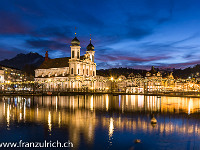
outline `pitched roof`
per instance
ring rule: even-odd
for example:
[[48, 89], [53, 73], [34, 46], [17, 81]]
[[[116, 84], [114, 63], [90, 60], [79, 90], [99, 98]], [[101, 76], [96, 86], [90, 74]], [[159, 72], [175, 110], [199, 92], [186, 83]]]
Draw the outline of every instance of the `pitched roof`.
[[70, 57], [65, 57], [63, 58], [49, 59], [43, 62], [38, 69], [42, 69], [55, 68], [69, 67], [69, 61]]

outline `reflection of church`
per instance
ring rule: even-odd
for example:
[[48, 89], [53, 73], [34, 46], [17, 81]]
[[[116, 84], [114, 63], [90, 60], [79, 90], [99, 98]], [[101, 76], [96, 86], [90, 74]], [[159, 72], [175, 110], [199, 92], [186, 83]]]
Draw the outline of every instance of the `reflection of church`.
[[98, 88], [95, 81], [96, 75], [96, 64], [94, 61], [94, 53], [95, 55], [94, 47], [91, 42], [91, 38], [90, 37], [90, 42], [88, 46], [87, 47], [86, 53], [82, 56], [80, 56], [80, 42], [77, 38], [76, 35], [75, 37], [71, 42], [71, 57], [66, 57], [53, 59], [49, 59], [48, 56], [48, 52], [46, 52], [45, 56], [45, 60], [38, 69], [35, 70], [35, 81], [39, 82], [44, 83], [46, 88], [49, 89], [74, 89], [74, 90], [79, 88], [86, 89], [91, 89]]

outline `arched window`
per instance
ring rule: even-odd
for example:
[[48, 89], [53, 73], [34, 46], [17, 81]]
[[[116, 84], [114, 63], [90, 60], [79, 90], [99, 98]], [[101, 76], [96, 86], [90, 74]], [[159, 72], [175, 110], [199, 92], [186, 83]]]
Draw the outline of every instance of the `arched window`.
[[71, 70], [71, 74], [73, 74], [73, 67]]
[[95, 72], [93, 70], [93, 76], [95, 76]]
[[79, 50], [77, 53], [77, 59], [79, 59]]
[[83, 76], [84, 74], [84, 68], [83, 70]]
[[74, 58], [74, 51], [72, 51], [72, 58]]
[[88, 74], [88, 68], [87, 70], [87, 76]]
[[79, 68], [78, 70], [78, 75], [79, 73]]
[[94, 63], [94, 55], [92, 55], [92, 60]]

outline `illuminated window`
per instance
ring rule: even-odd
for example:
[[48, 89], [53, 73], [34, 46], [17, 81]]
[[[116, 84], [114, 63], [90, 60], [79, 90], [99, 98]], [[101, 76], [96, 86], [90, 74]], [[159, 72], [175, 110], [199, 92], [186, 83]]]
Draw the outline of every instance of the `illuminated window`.
[[71, 74], [73, 74], [73, 67], [71, 70]]
[[79, 50], [77, 53], [77, 57], [79, 60]]
[[94, 63], [94, 55], [92, 55], [92, 60]]

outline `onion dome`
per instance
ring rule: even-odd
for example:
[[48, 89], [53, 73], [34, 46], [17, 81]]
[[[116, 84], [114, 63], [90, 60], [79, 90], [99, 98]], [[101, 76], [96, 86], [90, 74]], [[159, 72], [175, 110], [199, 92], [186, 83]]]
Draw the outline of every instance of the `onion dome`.
[[94, 46], [91, 44], [91, 40], [90, 43], [87, 47], [87, 51], [93, 51], [94, 50]]
[[91, 43], [91, 34], [90, 36], [90, 42], [88, 46], [87, 47], [87, 51], [93, 51], [94, 49], [94, 47]]
[[72, 46], [79, 46], [80, 45], [80, 41], [78, 40], [76, 36], [75, 37], [71, 42]]

